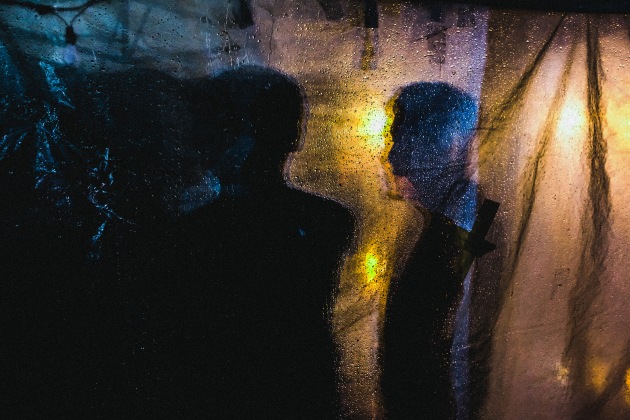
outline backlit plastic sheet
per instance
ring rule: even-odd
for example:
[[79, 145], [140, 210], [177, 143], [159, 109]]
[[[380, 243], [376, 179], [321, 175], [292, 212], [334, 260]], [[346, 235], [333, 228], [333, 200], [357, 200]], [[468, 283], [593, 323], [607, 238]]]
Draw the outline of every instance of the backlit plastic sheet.
[[[412, 154], [396, 149], [395, 104], [406, 86], [443, 87], [471, 98], [468, 112], [452, 114], [457, 128], [438, 123], [407, 135], [419, 137], [458, 132], [469, 125], [474, 128], [463, 155], [454, 157], [466, 187], [454, 212], [439, 210], [465, 230], [470, 230], [481, 197], [502, 203], [488, 238], [498, 249], [478, 259], [462, 286], [445, 325], [451, 344], [452, 381], [458, 418], [626, 418], [630, 406], [626, 251], [628, 247], [627, 192], [628, 83], [625, 69], [630, 52], [628, 21], [622, 16], [494, 10], [479, 5], [384, 2], [264, 0], [229, 2], [131, 0], [81, 5], [59, 2], [60, 11], [2, 2], [0, 153], [3, 189], [2, 235], [18, 239], [26, 254], [29, 240], [52, 241], [47, 235], [62, 237], [74, 255], [62, 257], [95, 268], [133, 241], [134, 232], [172, 222], [211, 205], [222, 196], [247, 194], [238, 171], [254, 148], [254, 135], [240, 135], [250, 116], [237, 117], [251, 106], [243, 89], [230, 90], [229, 74], [242, 68], [255, 89], [291, 83], [299, 88], [304, 102], [298, 149], [284, 164], [285, 179], [293, 187], [343, 204], [355, 217], [353, 240], [342, 261], [330, 309], [330, 331], [338, 349], [338, 387], [344, 415], [360, 418], [381, 417], [385, 411], [381, 388], [381, 338], [388, 292], [429, 220], [397, 188], [388, 153]], [[435, 166], [417, 158], [416, 179], [427, 184], [424, 206], [440, 188], [431, 189], [431, 171], [440, 164], [445, 152], [429, 149], [424, 156], [435, 154]], [[151, 312], [147, 302], [139, 301], [126, 305], [129, 322], [142, 322]], [[84, 283], [94, 297], [124, 283], [120, 277], [109, 286], [106, 279]], [[242, 108], [222, 108], [221, 96], [238, 95]], [[87, 276], [84, 266], [67, 270], [67, 278]], [[30, 278], [26, 282], [34, 292], [45, 279]], [[53, 296], [54, 285], [41, 286], [43, 296]], [[47, 260], [41, 270], [60, 268]], [[22, 314], [31, 323], [42, 315]]]

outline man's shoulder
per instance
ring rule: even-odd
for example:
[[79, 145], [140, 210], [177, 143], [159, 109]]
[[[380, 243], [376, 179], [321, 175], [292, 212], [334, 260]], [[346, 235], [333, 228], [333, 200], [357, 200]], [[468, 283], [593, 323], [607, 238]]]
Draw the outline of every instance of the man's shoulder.
[[319, 229], [324, 231], [329, 230], [345, 236], [350, 236], [354, 232], [355, 222], [356, 219], [351, 209], [335, 200], [312, 194], [303, 193], [305, 196], [300, 208], [296, 209], [300, 214], [300, 218], [307, 219], [319, 226]]
[[300, 208], [296, 210], [297, 216], [305, 226], [310, 226], [310, 231], [314, 233], [313, 239], [319, 241], [336, 252], [341, 250], [346, 251], [351, 247], [354, 240], [356, 219], [352, 211], [347, 207], [336, 201], [316, 195], [307, 194], [307, 198], [302, 203]]

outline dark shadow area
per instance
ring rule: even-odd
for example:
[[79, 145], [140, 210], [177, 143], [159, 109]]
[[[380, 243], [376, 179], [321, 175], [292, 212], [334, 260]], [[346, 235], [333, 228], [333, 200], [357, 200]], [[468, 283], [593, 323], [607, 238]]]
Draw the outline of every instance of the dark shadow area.
[[0, 180], [3, 198], [0, 208], [1, 291], [3, 383], [8, 401], [7, 415], [18, 418], [47, 416], [54, 418], [334, 418], [338, 412], [335, 350], [330, 333], [328, 305], [337, 281], [337, 270], [353, 235], [353, 218], [341, 205], [288, 187], [282, 173], [287, 155], [298, 147], [304, 103], [297, 84], [275, 71], [248, 66], [213, 78], [181, 82], [156, 71], [138, 70], [114, 74], [86, 74], [14, 57], [8, 49], [2, 49]]
[[[179, 332], [180, 338], [172, 343], [182, 352], [187, 353], [185, 367], [193, 373], [202, 371], [204, 375], [190, 392], [197, 392], [219, 418], [334, 418], [338, 416], [339, 406], [336, 384], [337, 358], [329, 323], [329, 306], [337, 280], [342, 254], [349, 248], [353, 232], [353, 221], [349, 212], [336, 203], [290, 188], [284, 179], [283, 165], [288, 154], [298, 148], [302, 110], [302, 97], [296, 85], [281, 75], [261, 69], [227, 72], [217, 78], [200, 80], [192, 89], [204, 98], [206, 92], [214, 92], [214, 100], [196, 101], [195, 115], [207, 115], [213, 127], [215, 117], [235, 144], [245, 144], [250, 151], [235, 179], [233, 193], [222, 194], [217, 201], [182, 219], [173, 227], [171, 240], [179, 266], [172, 276], [183, 279], [167, 296], [190, 296], [185, 309], [192, 315], [181, 330], [207, 333], [200, 339], [199, 334]], [[170, 268], [158, 259], [155, 269], [161, 274]], [[216, 106], [223, 108], [218, 113], [208, 112]], [[172, 289], [177, 282], [169, 282], [168, 287]]]
[[461, 295], [466, 266], [471, 262], [472, 256], [462, 249], [466, 236], [466, 232], [441, 215], [427, 213], [428, 226], [405, 266], [393, 283], [387, 303], [383, 337], [382, 364], [382, 390], [388, 419], [446, 419], [455, 418], [457, 409], [451, 377], [451, 351], [453, 336], [452, 326], [449, 322], [454, 316], [458, 299]]

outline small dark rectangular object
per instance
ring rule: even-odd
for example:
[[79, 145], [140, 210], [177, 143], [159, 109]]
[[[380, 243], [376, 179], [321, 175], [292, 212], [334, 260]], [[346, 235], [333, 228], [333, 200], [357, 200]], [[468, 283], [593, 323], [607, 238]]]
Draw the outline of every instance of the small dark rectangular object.
[[443, 18], [443, 9], [441, 5], [439, 4], [431, 4], [429, 8], [430, 20], [436, 22], [442, 22]]
[[476, 257], [479, 257], [495, 249], [495, 245], [487, 241], [485, 238], [491, 226], [499, 207], [499, 203], [492, 200], [485, 199], [479, 210], [472, 229], [465, 244], [464, 248], [470, 252]]
[[318, 2], [324, 11], [327, 20], [337, 21], [342, 19], [344, 16], [344, 12], [339, 0], [318, 0]]
[[254, 23], [251, 8], [250, 0], [239, 0], [239, 9], [238, 24], [239, 28], [245, 28], [253, 25]]
[[377, 0], [365, 0], [365, 28], [378, 28], [379, 26], [378, 9], [377, 4]]
[[476, 23], [475, 16], [472, 12], [472, 8], [469, 6], [460, 6], [458, 12], [457, 27], [463, 27], [465, 28], [470, 27], [474, 27]]
[[478, 212], [477, 217], [471, 232], [471, 236], [485, 238], [495, 217], [499, 207], [499, 203], [489, 199], [485, 199], [480, 208]]

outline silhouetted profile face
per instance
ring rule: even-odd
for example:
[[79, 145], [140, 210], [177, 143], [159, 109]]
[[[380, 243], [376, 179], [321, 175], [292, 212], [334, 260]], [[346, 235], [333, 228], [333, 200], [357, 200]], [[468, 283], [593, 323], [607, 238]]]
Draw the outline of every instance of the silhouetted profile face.
[[394, 118], [391, 130], [393, 146], [388, 156], [395, 176], [405, 178], [414, 187], [414, 198], [430, 210], [441, 211], [444, 203], [454, 183], [465, 178], [465, 171], [470, 140], [477, 119], [477, 105], [470, 95], [448, 84], [447, 83], [418, 83], [404, 87], [394, 102]]

